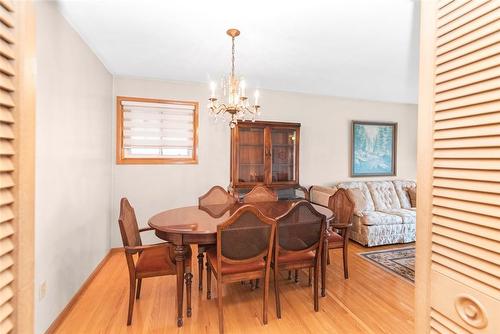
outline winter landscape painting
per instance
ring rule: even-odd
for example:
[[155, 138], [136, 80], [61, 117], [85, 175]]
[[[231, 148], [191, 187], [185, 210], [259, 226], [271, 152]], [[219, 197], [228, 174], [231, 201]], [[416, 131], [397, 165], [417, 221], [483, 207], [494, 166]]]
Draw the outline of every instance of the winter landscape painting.
[[387, 176], [396, 175], [396, 145], [397, 123], [381, 123], [353, 121], [352, 126], [352, 176]]

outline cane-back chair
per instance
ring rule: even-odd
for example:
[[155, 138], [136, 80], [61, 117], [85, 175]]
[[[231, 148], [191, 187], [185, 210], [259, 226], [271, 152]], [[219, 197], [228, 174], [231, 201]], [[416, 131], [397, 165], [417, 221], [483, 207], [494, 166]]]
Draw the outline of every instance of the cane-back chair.
[[[203, 210], [212, 216], [217, 217], [221, 216], [236, 202], [236, 198], [230, 194], [223, 188], [220, 186], [213, 186], [207, 193], [203, 195], [198, 198], [198, 204], [199, 208]], [[198, 244], [198, 253], [197, 257], [198, 261], [198, 267], [199, 277], [198, 286], [200, 292], [203, 288], [203, 266], [204, 254], [208, 248], [215, 247], [215, 244]]]
[[247, 204], [263, 202], [271, 202], [278, 201], [278, 197], [276, 193], [272, 190], [265, 186], [260, 185], [256, 186], [249, 192], [243, 196], [242, 201], [243, 203]]
[[[145, 228], [139, 229], [138, 226], [134, 209], [126, 198], [122, 198], [120, 202], [120, 208], [119, 225], [128, 267], [130, 281], [128, 314], [127, 325], [131, 325], [134, 305], [134, 297], [139, 300], [143, 278], [168, 275], [176, 275], [176, 265], [173, 245], [166, 242], [150, 245], [143, 245], [141, 239], [140, 233], [146, 231], [152, 230], [152, 228]], [[188, 316], [190, 316], [191, 304], [191, 250], [189, 247], [185, 267], [185, 278], [187, 294], [187, 302]]]
[[274, 277], [276, 301], [276, 309], [278, 318], [281, 318], [281, 309], [279, 291], [279, 270], [285, 270], [314, 269], [314, 307], [315, 311], [319, 311], [319, 274], [326, 223], [325, 216], [317, 212], [311, 204], [307, 201], [303, 200], [298, 202], [286, 213], [277, 219], [277, 228], [275, 238], [275, 249], [272, 266], [274, 273]]
[[217, 282], [217, 295], [220, 333], [224, 332], [223, 319], [223, 284], [242, 281], [264, 278], [263, 301], [263, 323], [267, 324], [268, 319], [267, 315], [269, 290], [269, 276], [275, 230], [276, 226], [275, 220], [266, 217], [257, 209], [250, 205], [245, 205], [240, 208], [225, 222], [217, 226], [217, 247], [207, 250], [207, 299], [211, 299], [211, 272], [213, 272]]
[[322, 268], [322, 296], [326, 295], [326, 288], [324, 283], [326, 280], [326, 263], [330, 263], [330, 258], [329, 249], [342, 249], [343, 257], [343, 262], [344, 278], [348, 279], [349, 275], [348, 268], [348, 245], [350, 230], [352, 226], [352, 220], [354, 209], [354, 204], [350, 199], [345, 189], [340, 188], [331, 197], [329, 201], [329, 207], [334, 213], [334, 222], [328, 226], [326, 233], [326, 241], [327, 245], [324, 249], [326, 259], [323, 263]]

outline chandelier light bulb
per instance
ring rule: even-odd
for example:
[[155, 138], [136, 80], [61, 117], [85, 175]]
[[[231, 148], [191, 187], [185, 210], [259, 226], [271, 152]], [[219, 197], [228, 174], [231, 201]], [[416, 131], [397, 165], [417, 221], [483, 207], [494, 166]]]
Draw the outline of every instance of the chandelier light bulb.
[[246, 96], [245, 91], [246, 87], [246, 83], [243, 79], [240, 83], [240, 96], [244, 97]]
[[211, 83], [210, 81], [211, 97], [213, 98], [215, 97], [216, 85], [216, 84], [213, 80]]

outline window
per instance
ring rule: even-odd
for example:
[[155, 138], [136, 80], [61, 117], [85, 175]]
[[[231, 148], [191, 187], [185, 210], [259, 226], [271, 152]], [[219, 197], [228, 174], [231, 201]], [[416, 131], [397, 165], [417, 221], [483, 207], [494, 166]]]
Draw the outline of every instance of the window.
[[197, 136], [198, 114], [198, 102], [121, 97], [117, 97], [117, 164], [175, 164], [179, 163], [192, 164], [197, 164]]

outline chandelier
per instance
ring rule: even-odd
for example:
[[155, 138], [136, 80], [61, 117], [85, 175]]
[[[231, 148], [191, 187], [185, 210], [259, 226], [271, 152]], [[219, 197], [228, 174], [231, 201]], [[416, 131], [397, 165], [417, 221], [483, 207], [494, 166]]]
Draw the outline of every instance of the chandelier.
[[217, 86], [215, 82], [210, 82], [211, 94], [209, 100], [209, 114], [216, 119], [222, 118], [228, 120], [231, 128], [235, 127], [239, 120], [245, 121], [247, 119], [251, 119], [255, 122], [255, 117], [260, 114], [258, 102], [259, 96], [259, 92], [257, 89], [254, 94], [254, 104], [250, 105], [249, 100], [246, 94], [246, 82], [235, 74], [235, 38], [240, 35], [240, 31], [236, 29], [229, 29], [226, 33], [232, 38], [232, 60], [231, 73], [226, 77], [222, 78], [221, 83], [221, 89], [222, 97], [220, 102], [216, 95]]

